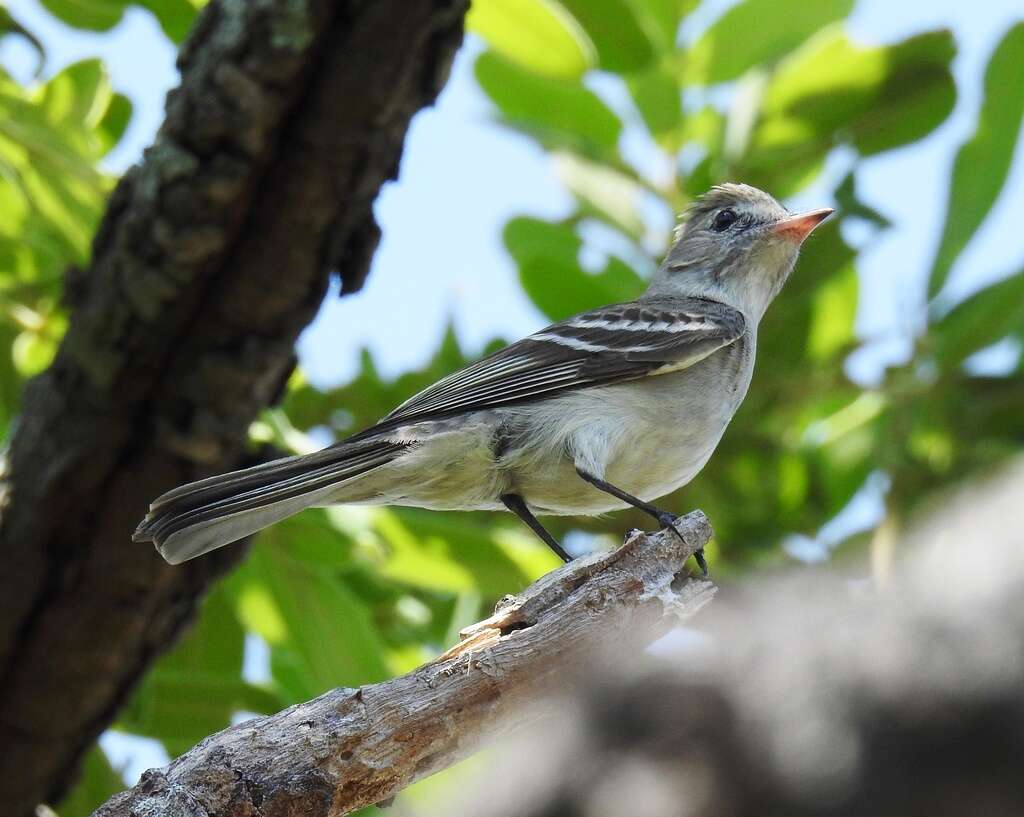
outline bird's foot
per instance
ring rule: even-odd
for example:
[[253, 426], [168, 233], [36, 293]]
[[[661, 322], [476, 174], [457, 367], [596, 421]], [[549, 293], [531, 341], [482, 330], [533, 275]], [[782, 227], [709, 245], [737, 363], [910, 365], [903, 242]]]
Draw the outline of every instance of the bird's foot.
[[[658, 511], [657, 518], [659, 524], [674, 531], [681, 541], [685, 541], [682, 535], [679, 531], [676, 525], [680, 517], [676, 514], [665, 511]], [[708, 564], [704, 553], [704, 549], [700, 548], [694, 552], [693, 556], [697, 564], [701, 571], [702, 578], [709, 578], [709, 572]]]
[[707, 579], [709, 576], [709, 570], [703, 547], [694, 552], [694, 557], [701, 572], [702, 578]]

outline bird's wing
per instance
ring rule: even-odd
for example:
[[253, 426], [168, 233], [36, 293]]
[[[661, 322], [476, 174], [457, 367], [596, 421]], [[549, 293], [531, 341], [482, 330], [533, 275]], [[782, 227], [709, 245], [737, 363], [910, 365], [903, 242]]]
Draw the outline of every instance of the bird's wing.
[[719, 302], [697, 298], [668, 298], [606, 306], [556, 323], [446, 377], [404, 402], [381, 421], [376, 430], [406, 422], [519, 403], [567, 390], [661, 374], [686, 368], [743, 336], [746, 321], [740, 312]]

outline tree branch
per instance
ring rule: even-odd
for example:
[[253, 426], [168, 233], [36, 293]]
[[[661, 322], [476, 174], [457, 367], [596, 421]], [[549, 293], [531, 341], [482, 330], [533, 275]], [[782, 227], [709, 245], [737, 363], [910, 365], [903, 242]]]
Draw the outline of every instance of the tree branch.
[[676, 524], [678, 532], [634, 533], [619, 550], [574, 561], [538, 580], [518, 596], [505, 599], [492, 617], [464, 630], [462, 642], [436, 660], [403, 677], [358, 689], [339, 689], [275, 715], [246, 722], [208, 738], [165, 769], [149, 771], [135, 788], [116, 796], [96, 812], [97, 817], [204, 817], [260, 814], [266, 817], [339, 815], [388, 798], [415, 781], [466, 757], [483, 741], [518, 726], [556, 682], [574, 676], [587, 661], [612, 649], [620, 656], [640, 648], [681, 619], [691, 616], [711, 599], [716, 587], [706, 580], [685, 577], [684, 561], [711, 538], [705, 515], [695, 511]]
[[245, 552], [236, 546], [172, 570], [148, 548], [130, 545], [130, 535], [150, 499], [173, 486], [242, 464], [248, 426], [259, 410], [276, 400], [294, 364], [292, 344], [318, 308], [332, 269], [342, 274], [344, 292], [359, 289], [379, 234], [370, 207], [381, 184], [395, 174], [409, 117], [437, 95], [461, 37], [466, 0], [215, 0], [206, 7], [179, 57], [182, 83], [168, 98], [166, 120], [142, 164], [128, 172], [115, 191], [95, 241], [90, 268], [68, 276], [69, 329], [52, 367], [29, 385], [3, 474], [0, 543], [5, 562], [0, 584], [0, 791], [5, 813], [21, 817], [65, 792], [81, 755], [112, 718], [148, 664], [170, 644], [193, 613], [202, 591]]
[[751, 574], [701, 622], [702, 642], [682, 644], [675, 655], [666, 643], [655, 661], [616, 662], [566, 687], [555, 716], [523, 734], [494, 757], [462, 791], [474, 792], [459, 804], [428, 813], [456, 817], [603, 817], [610, 814], [652, 817], [904, 817], [908, 815], [1014, 817], [1024, 814], [1024, 519], [1024, 457], [998, 475], [930, 504], [916, 522], [924, 525], [896, 546], [902, 557], [885, 587], [868, 588], [862, 580], [851, 583], [838, 566]]

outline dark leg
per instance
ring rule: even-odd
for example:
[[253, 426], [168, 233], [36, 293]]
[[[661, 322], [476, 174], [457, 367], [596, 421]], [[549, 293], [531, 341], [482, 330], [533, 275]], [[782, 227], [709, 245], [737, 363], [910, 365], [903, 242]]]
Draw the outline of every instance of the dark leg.
[[[613, 496], [641, 510], [655, 518], [661, 526], [670, 528], [682, 538], [675, 527], [675, 523], [679, 517], [675, 514], [661, 510], [654, 506], [627, 493], [605, 481], [577, 468], [576, 470], [580, 477], [600, 490]], [[694, 557], [704, 576], [707, 577], [709, 573], [706, 559], [702, 548], [694, 552]]]
[[507, 508], [514, 513], [557, 555], [565, 562], [573, 560], [559, 543], [542, 525], [528, 508], [522, 497], [516, 494], [504, 494], [499, 497]]

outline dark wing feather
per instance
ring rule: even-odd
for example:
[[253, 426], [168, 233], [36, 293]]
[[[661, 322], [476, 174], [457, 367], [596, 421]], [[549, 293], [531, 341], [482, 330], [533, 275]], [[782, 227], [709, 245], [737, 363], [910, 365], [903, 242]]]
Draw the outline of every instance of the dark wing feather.
[[552, 395], [564, 390], [631, 379], [686, 368], [741, 337], [746, 329], [742, 313], [720, 302], [697, 298], [667, 298], [618, 304], [583, 313], [546, 328], [444, 378], [406, 401], [384, 418], [374, 431], [412, 421], [501, 406]]

